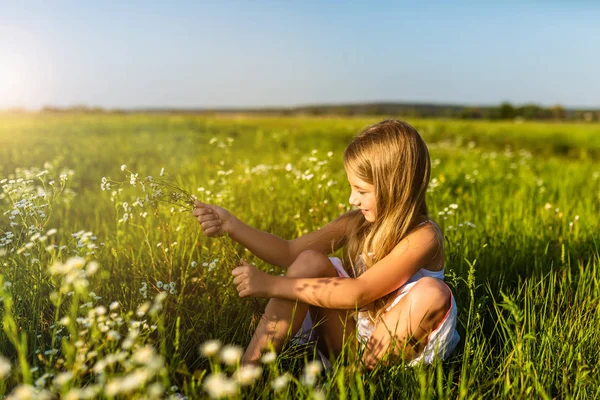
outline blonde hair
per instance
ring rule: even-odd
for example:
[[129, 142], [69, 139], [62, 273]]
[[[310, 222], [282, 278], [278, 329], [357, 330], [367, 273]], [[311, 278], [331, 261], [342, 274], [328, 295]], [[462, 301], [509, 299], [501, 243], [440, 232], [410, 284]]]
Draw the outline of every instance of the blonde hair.
[[[344, 265], [350, 275], [357, 277], [391, 252], [394, 248], [418, 222], [419, 217], [429, 217], [425, 198], [430, 176], [430, 159], [427, 147], [415, 128], [405, 122], [397, 120], [384, 120], [365, 129], [353, 139], [344, 152], [344, 165], [346, 170], [365, 182], [374, 186], [376, 201], [376, 213], [374, 222], [368, 222], [357, 209], [354, 213], [344, 253]], [[366, 306], [370, 318], [375, 320], [394, 296], [393, 292]]]

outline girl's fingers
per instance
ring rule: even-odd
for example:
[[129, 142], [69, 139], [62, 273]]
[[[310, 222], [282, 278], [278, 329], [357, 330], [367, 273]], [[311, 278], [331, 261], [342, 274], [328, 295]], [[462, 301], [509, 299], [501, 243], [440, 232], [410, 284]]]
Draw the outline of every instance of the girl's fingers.
[[233, 279], [233, 283], [236, 285], [239, 285], [244, 280], [243, 276], [237, 276]]
[[212, 227], [219, 226], [223, 223], [222, 222], [218, 220], [212, 220], [214, 221], [210, 221], [202, 222], [201, 224], [202, 228], [206, 230], [207, 229]]
[[197, 207], [205, 207], [208, 205], [197, 200], [194, 201], [194, 206]]
[[220, 232], [220, 226], [218, 226], [216, 227], [209, 228], [203, 232], [206, 234], [204, 235], [211, 236]]
[[212, 209], [207, 207], [203, 207], [201, 208], [196, 208], [192, 211], [193, 215], [198, 216], [205, 215], [214, 214]]
[[245, 270], [245, 269], [241, 267], [237, 267], [232, 270], [232, 275], [237, 277], [239, 275], [243, 274]]
[[197, 217], [197, 220], [201, 223], [208, 221], [217, 220], [219, 220], [218, 215], [214, 214], [209, 214], [205, 215], [201, 215]]

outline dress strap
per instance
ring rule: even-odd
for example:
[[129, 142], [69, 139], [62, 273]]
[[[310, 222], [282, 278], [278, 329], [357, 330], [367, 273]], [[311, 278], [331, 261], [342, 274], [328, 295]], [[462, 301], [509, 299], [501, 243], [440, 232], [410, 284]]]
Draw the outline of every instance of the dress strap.
[[429, 222], [431, 222], [430, 218], [429, 220], [428, 218], [427, 220], [415, 226], [417, 227]]

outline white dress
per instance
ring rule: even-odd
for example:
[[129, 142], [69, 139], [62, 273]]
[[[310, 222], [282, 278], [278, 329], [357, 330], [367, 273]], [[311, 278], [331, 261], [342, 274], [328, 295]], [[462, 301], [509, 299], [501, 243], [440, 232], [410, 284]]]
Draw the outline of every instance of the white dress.
[[[422, 362], [431, 364], [436, 356], [441, 359], [446, 359], [454, 349], [460, 340], [460, 336], [456, 330], [457, 316], [457, 308], [454, 297], [450, 289], [451, 297], [451, 305], [445, 316], [437, 328], [430, 333], [428, 337], [428, 341], [424, 349], [414, 358], [407, 364], [412, 366]], [[444, 269], [437, 271], [431, 271], [421, 267], [403, 286], [396, 290], [397, 295], [391, 305], [386, 308], [386, 312], [393, 308], [414, 286], [417, 281], [424, 277], [432, 277], [443, 281], [444, 277]], [[367, 343], [375, 328], [371, 320], [362, 313], [359, 312], [356, 318], [357, 332], [357, 338], [363, 346]], [[301, 327], [295, 337], [298, 342], [304, 343], [315, 339], [315, 335], [312, 329], [313, 322], [308, 311]], [[340, 259], [336, 257], [329, 257], [332, 263], [340, 277], [350, 277], [345, 270]], [[330, 365], [329, 360], [319, 350], [319, 354], [326, 366]]]

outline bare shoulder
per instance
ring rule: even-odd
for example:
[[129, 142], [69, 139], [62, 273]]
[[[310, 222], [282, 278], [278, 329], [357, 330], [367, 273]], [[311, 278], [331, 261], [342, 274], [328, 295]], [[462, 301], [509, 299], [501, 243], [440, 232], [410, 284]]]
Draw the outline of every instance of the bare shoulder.
[[420, 267], [433, 271], [439, 271], [444, 268], [444, 239], [442, 231], [436, 223], [432, 220], [428, 219], [414, 227], [401, 242], [399, 245], [403, 245], [406, 251], [416, 251], [424, 254], [425, 264]]

